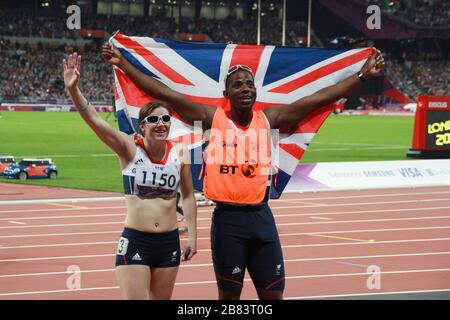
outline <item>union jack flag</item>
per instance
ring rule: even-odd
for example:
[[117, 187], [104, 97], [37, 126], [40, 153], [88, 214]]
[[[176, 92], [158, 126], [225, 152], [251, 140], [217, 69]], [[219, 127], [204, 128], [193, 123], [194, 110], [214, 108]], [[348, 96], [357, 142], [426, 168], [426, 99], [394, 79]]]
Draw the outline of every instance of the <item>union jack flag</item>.
[[[194, 101], [227, 109], [229, 105], [223, 95], [225, 77], [230, 66], [237, 64], [243, 64], [251, 67], [255, 74], [255, 84], [257, 91], [257, 100], [253, 109], [258, 110], [270, 105], [285, 105], [340, 81], [356, 73], [372, 53], [372, 48], [344, 50], [318, 49], [234, 44], [188, 43], [145, 37], [130, 37], [117, 33], [110, 39], [127, 60], [144, 73], [155, 78]], [[282, 192], [311, 141], [334, 107], [330, 106], [318, 109], [301, 122], [295, 131], [287, 132], [281, 131], [279, 137], [278, 170], [271, 189], [271, 198], [279, 198]], [[138, 114], [141, 107], [153, 99], [141, 90], [119, 68], [114, 68], [116, 111], [120, 130], [129, 134], [138, 132]], [[205, 146], [201, 132], [194, 132], [194, 127], [187, 124], [175, 113], [169, 139], [185, 142], [193, 154]], [[201, 164], [193, 162], [192, 167], [194, 187], [198, 190], [202, 190]]]

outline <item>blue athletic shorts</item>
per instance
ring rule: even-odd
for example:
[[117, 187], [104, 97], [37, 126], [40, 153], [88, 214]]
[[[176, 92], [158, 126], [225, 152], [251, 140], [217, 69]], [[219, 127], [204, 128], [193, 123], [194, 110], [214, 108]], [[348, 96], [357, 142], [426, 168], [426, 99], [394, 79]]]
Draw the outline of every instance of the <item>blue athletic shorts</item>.
[[255, 206], [235, 206], [218, 203], [214, 211], [211, 230], [211, 243], [213, 263], [218, 287], [223, 290], [234, 290], [241, 289], [246, 268], [250, 275], [256, 288], [261, 289], [284, 291], [285, 282], [285, 274], [282, 250], [273, 215], [267, 203]]
[[180, 262], [180, 242], [178, 228], [172, 231], [161, 233], [150, 233], [128, 228], [125, 228], [118, 242], [116, 257], [116, 266], [125, 265], [145, 265], [154, 268], [162, 268], [179, 266]]

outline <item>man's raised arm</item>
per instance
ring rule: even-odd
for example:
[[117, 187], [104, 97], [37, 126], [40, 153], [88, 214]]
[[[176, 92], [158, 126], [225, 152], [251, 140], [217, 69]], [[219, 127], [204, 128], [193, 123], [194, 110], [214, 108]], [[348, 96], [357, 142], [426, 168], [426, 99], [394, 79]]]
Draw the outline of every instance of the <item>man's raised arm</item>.
[[161, 82], [147, 75], [139, 70], [135, 67], [123, 57], [119, 50], [108, 43], [105, 43], [102, 48], [102, 54], [105, 61], [118, 67], [130, 77], [133, 82], [147, 94], [157, 99], [169, 103], [173, 108], [188, 124], [193, 125], [195, 121], [202, 121], [203, 130], [211, 127], [213, 117], [216, 107], [214, 106], [203, 105], [190, 100], [183, 95], [173, 90]]
[[364, 65], [358, 73], [334, 85], [324, 88], [309, 96], [300, 99], [286, 106], [266, 108], [264, 111], [270, 123], [272, 128], [277, 129], [287, 128], [292, 129], [296, 127], [300, 121], [313, 111], [320, 107], [325, 106], [336, 101], [341, 98], [347, 96], [350, 92], [367, 79], [378, 74], [384, 65], [384, 60], [380, 51], [374, 48], [374, 53], [368, 59]]

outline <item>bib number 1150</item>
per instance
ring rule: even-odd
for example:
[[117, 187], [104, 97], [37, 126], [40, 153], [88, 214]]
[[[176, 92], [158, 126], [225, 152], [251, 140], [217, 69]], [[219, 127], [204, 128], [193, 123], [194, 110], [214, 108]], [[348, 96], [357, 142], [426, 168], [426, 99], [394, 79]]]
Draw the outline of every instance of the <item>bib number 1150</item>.
[[142, 171], [143, 176], [142, 179], [142, 184], [145, 185], [150, 185], [162, 187], [169, 186], [167, 187], [172, 188], [174, 187], [176, 182], [176, 177], [171, 174], [161, 173], [158, 177], [158, 173], [154, 172], [151, 172], [149, 176], [147, 172], [148, 171]]

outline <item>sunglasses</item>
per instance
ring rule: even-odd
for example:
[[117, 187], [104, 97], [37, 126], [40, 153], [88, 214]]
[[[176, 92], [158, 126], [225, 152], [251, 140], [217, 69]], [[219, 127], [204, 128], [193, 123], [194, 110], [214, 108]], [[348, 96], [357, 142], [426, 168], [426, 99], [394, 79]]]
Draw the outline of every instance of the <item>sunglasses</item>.
[[253, 73], [252, 69], [248, 66], [240, 64], [238, 64], [229, 68], [228, 72], [227, 73], [227, 77], [228, 77], [233, 73], [240, 69], [242, 69], [249, 72], [253, 75]]
[[157, 124], [161, 119], [163, 123], [170, 123], [171, 119], [171, 116], [169, 115], [163, 115], [159, 116], [153, 115], [149, 115], [143, 119], [143, 123], [144, 122], [151, 124]]

